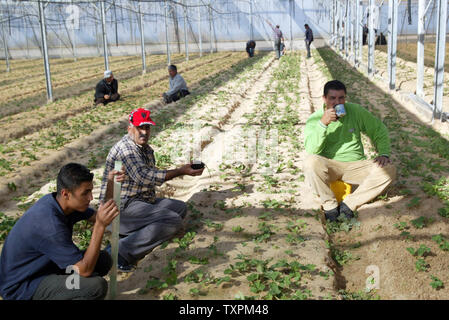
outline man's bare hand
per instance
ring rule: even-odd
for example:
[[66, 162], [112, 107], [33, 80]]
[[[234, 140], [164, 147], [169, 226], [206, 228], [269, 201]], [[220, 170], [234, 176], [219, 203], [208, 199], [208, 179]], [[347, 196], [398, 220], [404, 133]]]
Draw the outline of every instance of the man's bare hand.
[[109, 199], [106, 203], [101, 202], [98, 210], [96, 216], [96, 223], [98, 223], [103, 226], [106, 227], [110, 224], [111, 224], [115, 217], [117, 217], [119, 213], [119, 210], [113, 199]]
[[383, 156], [379, 156], [374, 159], [374, 162], [378, 164], [379, 167], [383, 167], [391, 163], [391, 160], [387, 157]]
[[202, 175], [204, 168], [200, 169], [196, 169], [196, 170], [191, 168], [191, 164], [186, 164], [180, 167], [180, 171], [185, 175], [196, 176]]
[[335, 121], [337, 121], [337, 117], [336, 112], [334, 108], [330, 108], [325, 110], [321, 120], [322, 123], [327, 126], [328, 125], [332, 122]]
[[104, 95], [104, 99], [108, 100], [109, 98], [110, 100], [110, 96], [108, 95]]
[[116, 182], [120, 182], [120, 183], [124, 181], [126, 176], [125, 173], [124, 169], [123, 167], [121, 171], [113, 170], [109, 171], [108, 176], [108, 180], [110, 181], [114, 181], [114, 176]]

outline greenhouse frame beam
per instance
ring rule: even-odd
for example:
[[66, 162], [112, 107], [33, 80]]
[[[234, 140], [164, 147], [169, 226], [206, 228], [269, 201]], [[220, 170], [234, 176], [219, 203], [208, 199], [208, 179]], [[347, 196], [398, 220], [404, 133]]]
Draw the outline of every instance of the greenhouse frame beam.
[[208, 6], [209, 20], [209, 27], [210, 45], [210, 52], [212, 55], [213, 51], [213, 46], [212, 41], [213, 43], [212, 25], [212, 9], [210, 5]]
[[332, 17], [333, 21], [332, 40], [332, 44], [336, 50], [337, 47], [337, 42], [338, 44], [337, 37], [338, 39], [337, 30], [337, 0], [333, 0], [332, 7]]
[[146, 72], [146, 59], [145, 46], [144, 33], [143, 14], [141, 11], [141, 2], [138, 3], [139, 16], [139, 20], [140, 38], [141, 49], [142, 67], [142, 74], [145, 74]]
[[444, 74], [445, 52], [446, 38], [447, 16], [448, 4], [447, 0], [434, 0], [438, 2], [437, 11], [436, 40], [435, 57], [435, 65], [434, 88], [434, 107], [432, 121], [435, 117], [442, 118], [443, 97], [444, 81]]
[[356, 0], [357, 2], [357, 10], [358, 22], [357, 20], [358, 28], [358, 33], [357, 31], [358, 37], [358, 51], [357, 64], [360, 65], [362, 61], [363, 51], [363, 9], [362, 2], [358, 0]]
[[350, 24], [349, 5], [349, 0], [346, 0], [345, 11], [345, 30], [344, 28], [345, 34], [345, 44], [344, 48], [345, 56], [347, 59], [349, 55], [349, 34]]
[[250, 40], [254, 40], [254, 36], [253, 21], [253, 0], [249, 0], [250, 12]]
[[[202, 57], [202, 42], [201, 25], [201, 8], [202, 7], [198, 6], [198, 30], [199, 36], [198, 34], [199, 40], [199, 45], [200, 57]], [[200, 1], [202, 0], [198, 0]]]
[[388, 23], [388, 31], [389, 35], [388, 44], [388, 69], [389, 89], [394, 91], [396, 82], [396, 68], [397, 46], [397, 42], [398, 20], [398, 0], [389, 0]]
[[46, 28], [45, 19], [44, 7], [42, 1], [38, 1], [39, 14], [39, 18], [41, 34], [42, 45], [43, 53], [45, 74], [46, 80], [47, 98], [48, 102], [52, 102], [53, 100], [52, 86], [51, 79], [51, 75], [49, 62], [47, 42], [46, 36], [47, 34]]
[[[417, 76], [416, 95], [422, 98], [423, 96], [423, 89], [424, 67], [424, 50], [425, 28], [426, 0], [419, 0], [418, 11], [418, 24], [417, 59]], [[429, 3], [430, 4], [431, 0]]]
[[[186, 61], [189, 61], [189, 55], [188, 42], [187, 25], [187, 8], [184, 4], [183, 8], [184, 14], [184, 32], [185, 50]], [[185, 5], [185, 0], [183, 2]]]
[[2, 25], [2, 38], [4, 50], [5, 59], [6, 67], [6, 72], [10, 72], [10, 65], [8, 51], [8, 46], [5, 33], [5, 27], [3, 22]]
[[342, 11], [342, 5], [340, 0], [338, 3], [338, 18], [339, 32], [339, 50], [342, 51], [343, 51], [344, 42], [343, 41], [343, 34]]
[[359, 28], [360, 30], [359, 22], [359, 18], [358, 11], [359, 0], [354, 0], [353, 7], [353, 15], [354, 35], [354, 39], [353, 62], [354, 66], [357, 66], [358, 60], [359, 40]]
[[355, 0], [351, 0], [349, 3], [350, 13], [350, 24], [351, 28], [350, 30], [350, 34], [351, 42], [350, 40], [351, 45], [350, 56], [352, 60], [353, 65], [355, 65], [354, 45], [355, 24], [355, 9], [354, 11], [355, 4]]
[[374, 73], [374, 46], [375, 42], [374, 25], [374, 12], [375, 0], [369, 0], [369, 24], [368, 29], [369, 27], [368, 42], [368, 70], [367, 70], [369, 78], [373, 77]]
[[104, 62], [105, 70], [109, 70], [108, 47], [107, 49], [106, 25], [105, 8], [104, 0], [100, 2], [100, 10], [101, 16], [102, 30], [103, 48]]
[[168, 18], [168, 4], [167, 0], [165, 2], [165, 8], [164, 12], [165, 18], [164, 17], [165, 27], [166, 46], [167, 61], [167, 65], [169, 65], [171, 64], [171, 60], [169, 44], [168, 31], [167, 16]]

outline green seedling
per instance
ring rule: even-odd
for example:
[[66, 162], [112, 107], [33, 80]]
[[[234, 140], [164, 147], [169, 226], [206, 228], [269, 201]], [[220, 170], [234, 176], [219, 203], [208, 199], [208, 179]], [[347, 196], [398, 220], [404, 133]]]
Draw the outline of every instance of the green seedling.
[[410, 221], [415, 228], [420, 229], [421, 229], [425, 227], [432, 222], [433, 222], [433, 219], [431, 218], [427, 218], [422, 216], [418, 218]]
[[238, 233], [243, 231], [245, 229], [240, 226], [235, 226], [237, 227], [232, 227], [232, 231]]
[[436, 277], [432, 275], [430, 276], [432, 280], [430, 283], [431, 287], [435, 289], [435, 290], [439, 290], [443, 288], [444, 288], [444, 284], [441, 280]]
[[434, 235], [432, 238], [432, 240], [436, 242], [443, 251], [449, 251], [449, 241], [448, 241], [443, 237], [444, 236], [440, 234], [438, 235]]
[[416, 249], [411, 247], [407, 248], [407, 251], [413, 255], [414, 256], [420, 257], [424, 257], [430, 254], [431, 253], [431, 249], [424, 245], [420, 245], [420, 247]]
[[419, 271], [427, 271], [430, 267], [430, 266], [424, 259], [420, 258], [416, 261], [415, 266], [416, 270]]

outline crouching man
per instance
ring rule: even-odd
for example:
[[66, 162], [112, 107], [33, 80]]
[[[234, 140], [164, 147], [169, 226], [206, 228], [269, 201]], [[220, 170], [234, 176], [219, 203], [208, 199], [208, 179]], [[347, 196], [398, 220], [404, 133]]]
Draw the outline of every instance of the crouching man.
[[173, 170], [161, 170], [155, 167], [154, 150], [148, 145], [151, 129], [155, 124], [150, 117], [150, 111], [142, 108], [133, 111], [129, 116], [128, 134], [113, 146], [107, 157], [100, 196], [100, 200], [105, 198], [109, 173], [114, 167], [115, 161], [122, 161], [126, 174], [121, 187], [120, 230], [118, 269], [124, 272], [129, 272], [133, 270], [136, 263], [143, 258], [157, 246], [170, 239], [182, 228], [183, 219], [186, 215], [186, 204], [179, 200], [163, 198], [156, 198], [155, 187], [163, 184], [164, 182], [183, 175], [189, 175], [194, 176], [201, 175], [204, 169], [193, 170], [190, 163]]
[[[112, 265], [112, 259], [108, 253], [100, 250], [101, 242], [106, 228], [118, 214], [118, 209], [113, 200], [101, 203], [97, 212], [88, 207], [92, 199], [93, 175], [87, 168], [79, 164], [70, 163], [61, 168], [57, 178], [57, 192], [44, 196], [33, 205], [18, 221], [10, 232], [5, 241], [0, 260], [0, 294], [6, 300], [91, 300], [104, 299], [107, 293], [108, 286], [106, 280], [102, 278], [108, 273]], [[73, 225], [80, 220], [88, 220], [94, 223], [90, 244], [85, 252], [78, 249], [72, 240]], [[123, 174], [116, 171], [111, 171], [107, 178], [109, 185], [105, 198], [112, 198], [112, 185], [115, 174], [118, 181], [123, 181]], [[72, 269], [78, 274], [71, 274]]]
[[120, 99], [120, 95], [118, 92], [118, 81], [114, 77], [112, 71], [106, 70], [104, 73], [104, 79], [98, 82], [96, 86], [95, 97], [94, 101], [96, 105], [101, 104], [106, 105], [107, 103], [116, 101]]
[[190, 94], [185, 81], [181, 75], [177, 73], [177, 68], [175, 65], [171, 65], [168, 67], [169, 79], [169, 91], [162, 94], [165, 103], [170, 103], [178, 100]]

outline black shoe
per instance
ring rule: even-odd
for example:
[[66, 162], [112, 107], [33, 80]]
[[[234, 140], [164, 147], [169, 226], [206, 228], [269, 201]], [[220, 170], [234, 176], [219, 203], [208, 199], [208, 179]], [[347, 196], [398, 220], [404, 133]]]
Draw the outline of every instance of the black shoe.
[[[133, 271], [135, 269], [135, 265], [128, 263], [125, 258], [123, 258], [119, 253], [118, 255], [117, 267], [121, 272], [125, 272], [125, 273]], [[111, 246], [109, 243], [105, 249], [110, 255], [111, 253]]]
[[354, 218], [354, 214], [352, 210], [343, 202], [341, 202], [340, 205], [340, 216], [344, 215], [345, 218], [349, 220], [353, 218]]
[[326, 220], [331, 221], [331, 222], [336, 221], [339, 215], [339, 207], [337, 207], [333, 209], [328, 211], [324, 211]]

